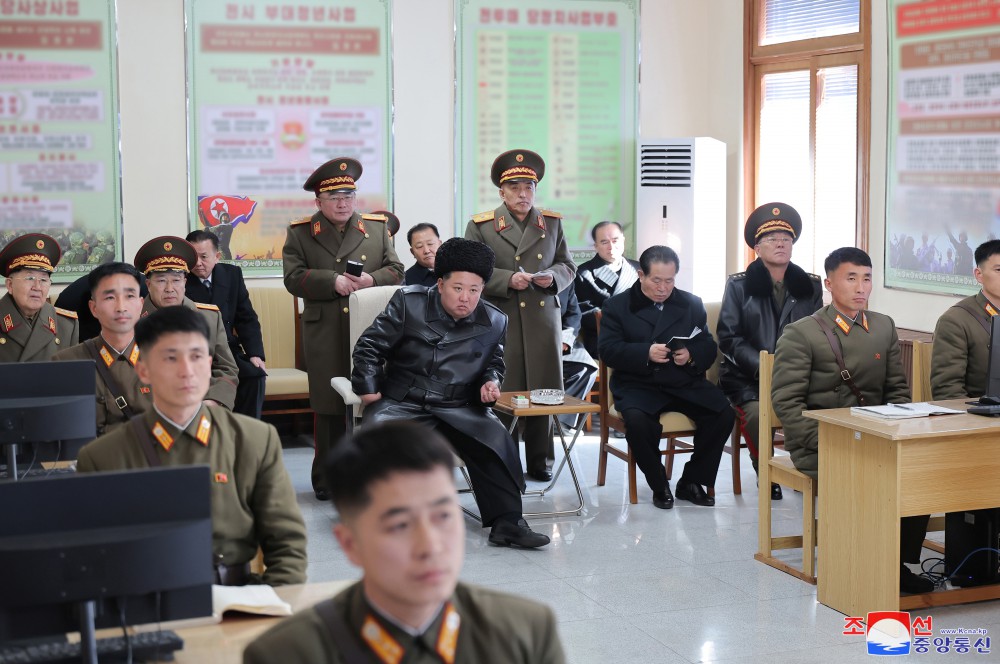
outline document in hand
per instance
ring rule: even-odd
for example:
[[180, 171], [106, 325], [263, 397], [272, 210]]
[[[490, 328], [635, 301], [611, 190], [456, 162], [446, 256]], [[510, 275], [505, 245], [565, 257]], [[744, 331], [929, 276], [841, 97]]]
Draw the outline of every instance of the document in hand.
[[667, 346], [673, 351], [677, 351], [686, 347], [686, 343], [702, 332], [701, 328], [696, 326], [688, 336], [674, 336], [667, 342]]
[[884, 419], [906, 419], [940, 415], [961, 414], [965, 411], [943, 407], [924, 402], [881, 405], [877, 406], [851, 407], [851, 413], [857, 415], [875, 416]]

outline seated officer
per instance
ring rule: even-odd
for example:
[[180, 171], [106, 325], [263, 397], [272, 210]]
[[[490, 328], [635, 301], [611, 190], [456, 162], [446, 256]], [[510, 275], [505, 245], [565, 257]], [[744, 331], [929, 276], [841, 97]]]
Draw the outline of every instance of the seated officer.
[[207, 464], [212, 470], [214, 488], [212, 494], [213, 549], [216, 559], [217, 583], [234, 586], [258, 581], [249, 574], [249, 564], [261, 547], [266, 568], [261, 581], [272, 586], [304, 582], [306, 569], [306, 530], [289, 477], [283, 465], [280, 440], [273, 426], [216, 406], [206, 406], [202, 400], [209, 387], [211, 367], [206, 319], [190, 308], [176, 306], [163, 308], [140, 320], [135, 329], [135, 341], [141, 351], [135, 368], [140, 381], [151, 386], [153, 407], [126, 425], [96, 439], [80, 450], [78, 472], [109, 471], [150, 467]]
[[989, 240], [975, 249], [976, 267], [973, 274], [982, 287], [979, 293], [960, 301], [947, 310], [939, 319], [935, 328], [932, 354], [931, 377], [932, 398], [936, 400], [980, 397], [985, 394], [992, 319], [1000, 310], [1000, 240]]
[[191, 271], [198, 261], [197, 253], [192, 245], [182, 238], [171, 236], [161, 236], [148, 241], [138, 251], [134, 260], [135, 267], [146, 276], [149, 296], [145, 299], [141, 316], [145, 317], [160, 308], [179, 305], [199, 311], [205, 318], [210, 330], [209, 342], [212, 358], [212, 381], [205, 398], [209, 405], [221, 405], [233, 410], [238, 383], [238, 368], [229, 346], [221, 313], [217, 305], [196, 303], [185, 296], [187, 274]]
[[[653, 505], [661, 509], [671, 509], [674, 503], [659, 450], [661, 432], [660, 413], [679, 412], [695, 421], [694, 450], [677, 485], [676, 497], [703, 506], [714, 506], [714, 500], [702, 486], [714, 486], [722, 453], [734, 426], [735, 417], [732, 407], [720, 389], [705, 378], [706, 369], [716, 360], [717, 346], [708, 328], [706, 311], [699, 297], [674, 287], [674, 280], [679, 267], [679, 257], [669, 246], [651, 246], [641, 254], [638, 281], [628, 290], [612, 297], [604, 305], [599, 344], [600, 357], [614, 370], [609, 385], [617, 408], [625, 422], [627, 442], [653, 493]], [[667, 343], [675, 337], [693, 337], [671, 348]]]
[[327, 484], [340, 518], [332, 530], [348, 559], [363, 570], [363, 578], [333, 597], [280, 622], [249, 645], [244, 652], [244, 664], [298, 664], [385, 661], [419, 663], [427, 662], [557, 664], [565, 661], [552, 610], [534, 601], [458, 581], [464, 557], [465, 529], [453, 479], [452, 452], [441, 436], [414, 423], [395, 422], [364, 427], [335, 445], [326, 463]]
[[[816, 479], [818, 469], [818, 422], [802, 415], [803, 410], [828, 409], [909, 401], [909, 391], [901, 363], [897, 333], [893, 320], [885, 315], [865, 310], [872, 287], [872, 269], [870, 257], [861, 249], [846, 247], [834, 251], [825, 260], [825, 286], [832, 296], [832, 304], [787, 326], [778, 341], [773, 370], [772, 405], [784, 428], [786, 449], [797, 469]], [[927, 515], [901, 518], [901, 554], [900, 587], [903, 592], [914, 593], [932, 592], [933, 583], [911, 572], [904, 563], [918, 563], [928, 521]], [[842, 378], [845, 367], [851, 378]]]
[[404, 273], [404, 285], [418, 285], [430, 287], [436, 285], [437, 278], [434, 272], [435, 255], [441, 243], [437, 228], [434, 224], [426, 223], [420, 223], [408, 230], [407, 235], [411, 253], [417, 262]]
[[404, 287], [395, 293], [386, 308], [358, 340], [354, 350], [352, 384], [365, 406], [364, 422], [371, 423], [404, 419], [424, 423], [444, 434], [467, 465], [484, 527], [492, 526], [489, 542], [503, 546], [541, 547], [549, 542], [549, 537], [531, 531], [522, 516], [520, 494], [525, 489], [517, 449], [506, 430], [487, 405], [498, 398], [504, 373], [503, 342], [508, 320], [500, 310], [480, 297], [493, 269], [494, 253], [487, 245], [455, 237], [442, 245], [436, 259], [437, 286], [429, 288], [418, 286]]
[[61, 249], [54, 238], [41, 234], [28, 234], [11, 240], [0, 252], [0, 270], [5, 278], [6, 292], [0, 300], [0, 362], [25, 362], [49, 360], [59, 349], [78, 344], [78, 321], [75, 312], [53, 307], [47, 300], [51, 283], [51, 276], [61, 257]]
[[57, 353], [53, 360], [94, 360], [97, 368], [96, 392], [97, 396], [97, 436], [107, 433], [149, 409], [151, 402], [150, 387], [140, 381], [134, 369], [140, 354], [133, 332], [143, 308], [138, 271], [128, 263], [114, 262], [101, 264], [89, 274], [91, 289], [90, 311], [100, 325], [99, 335]]

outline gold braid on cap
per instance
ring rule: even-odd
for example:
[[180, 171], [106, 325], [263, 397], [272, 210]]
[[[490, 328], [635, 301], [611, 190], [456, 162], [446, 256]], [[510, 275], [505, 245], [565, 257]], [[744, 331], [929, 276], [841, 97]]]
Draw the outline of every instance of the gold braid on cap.
[[796, 234], [791, 225], [787, 222], [783, 220], [770, 220], [760, 225], [757, 230], [754, 236], [755, 240], [760, 238], [764, 234], [777, 231], [784, 231], [790, 233], [793, 239], [796, 238]]
[[355, 181], [352, 177], [344, 175], [321, 181], [317, 193], [340, 189], [356, 189]]
[[145, 269], [146, 274], [152, 272], [176, 270], [176, 271], [189, 272], [187, 262], [183, 259], [177, 256], [168, 255], [154, 258], [147, 263]]
[[500, 178], [500, 184], [512, 179], [529, 179], [537, 183], [538, 180], [536, 172], [532, 169], [525, 166], [516, 166], [502, 172]]
[[8, 273], [18, 269], [27, 268], [44, 270], [49, 272], [53, 272], [54, 268], [48, 256], [41, 254], [26, 254], [14, 258], [9, 264], [7, 269]]

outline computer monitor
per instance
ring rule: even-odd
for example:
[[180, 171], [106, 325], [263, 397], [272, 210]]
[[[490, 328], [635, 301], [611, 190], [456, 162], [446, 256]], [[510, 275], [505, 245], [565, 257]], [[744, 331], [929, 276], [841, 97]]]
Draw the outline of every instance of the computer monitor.
[[75, 458], [78, 448], [96, 437], [96, 368], [93, 360], [58, 362], [0, 363], [0, 446], [7, 447], [8, 478], [16, 479], [16, 444], [61, 441], [62, 445], [57, 456], [66, 459]]
[[80, 632], [85, 650], [88, 638], [92, 641], [94, 629], [211, 616], [211, 586], [213, 581], [210, 470], [206, 465], [117, 472], [60, 475], [31, 481], [0, 483], [0, 570], [5, 570], [0, 587], [0, 642]]
[[990, 397], [994, 397], [1000, 399], [1000, 315], [991, 317], [991, 333], [985, 392], [985, 396]]

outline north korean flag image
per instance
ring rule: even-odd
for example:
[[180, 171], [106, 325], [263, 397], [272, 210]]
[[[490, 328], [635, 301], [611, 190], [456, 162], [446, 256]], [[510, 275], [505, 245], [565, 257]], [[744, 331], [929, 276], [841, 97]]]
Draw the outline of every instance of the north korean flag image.
[[867, 613], [867, 621], [868, 630], [866, 635], [867, 649], [869, 655], [906, 655], [910, 653], [911, 643], [911, 622], [909, 613], [900, 611], [877, 611]]
[[206, 227], [210, 227], [228, 223], [234, 226], [241, 223], [248, 223], [257, 206], [257, 202], [246, 196], [212, 195], [198, 197], [199, 216]]

